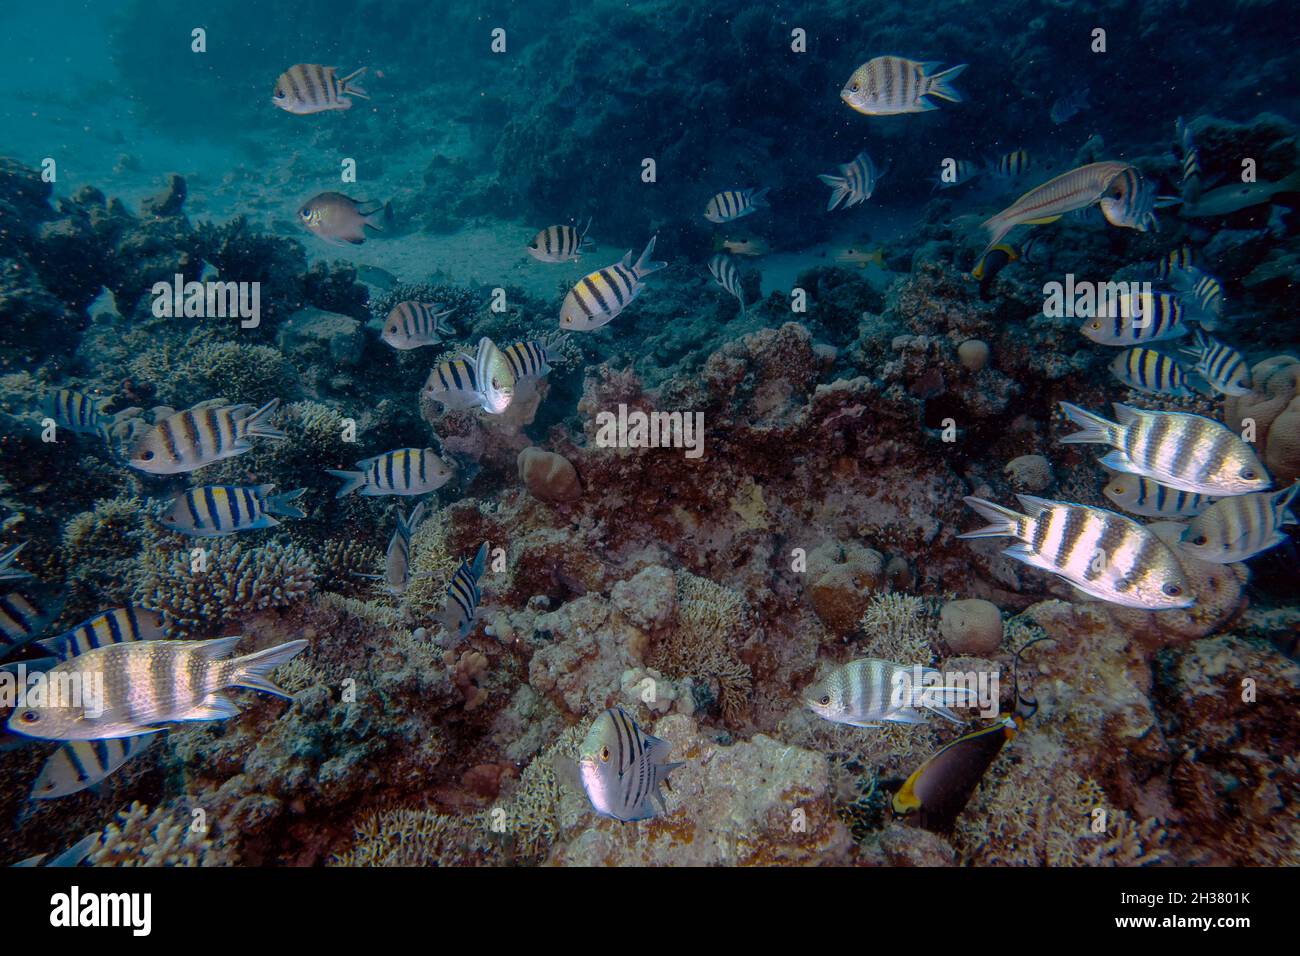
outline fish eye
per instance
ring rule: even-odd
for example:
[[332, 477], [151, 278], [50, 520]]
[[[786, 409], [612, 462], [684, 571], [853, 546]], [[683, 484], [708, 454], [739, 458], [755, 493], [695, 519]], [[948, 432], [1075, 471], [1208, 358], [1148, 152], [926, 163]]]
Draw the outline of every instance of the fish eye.
[[1169, 596], [1177, 596], [1181, 595], [1183, 591], [1182, 587], [1176, 584], [1171, 583], [1166, 585], [1162, 588], [1164, 593]]
[[602, 762], [607, 762], [610, 757], [610, 750], [607, 746], [603, 746], [601, 750], [599, 755]]
[[37, 722], [39, 718], [38, 713], [32, 710], [28, 710], [20, 713], [20, 722], [27, 724], [32, 724]]
[[310, 218], [310, 210], [305, 207], [300, 211], [300, 216], [305, 219]]
[[1208, 538], [1205, 534], [1201, 534], [1194, 538], [1191, 543], [1195, 545], [1204, 545], [1208, 543]]
[[1246, 480], [1253, 480], [1257, 477], [1257, 473], [1253, 469], [1247, 468], [1241, 471], [1240, 476]]
[[151, 461], [155, 457], [155, 453], [151, 450], [145, 450], [140, 456], [142, 460], [147, 461]]
[[397, 333], [398, 329], [397, 325], [394, 325], [390, 326], [388, 331], [393, 333]]
[[1094, 320], [1089, 326], [1093, 331], [1098, 330], [1102, 327], [1100, 321]]
[[286, 94], [284, 90], [277, 89], [274, 95], [276, 99], [281, 99], [285, 98]]
[[829, 694], [825, 694], [820, 698], [819, 703], [823, 706], [827, 706], [831, 703], [831, 698]]
[[852, 92], [859, 92], [861, 88], [860, 83], [854, 82], [851, 86]]

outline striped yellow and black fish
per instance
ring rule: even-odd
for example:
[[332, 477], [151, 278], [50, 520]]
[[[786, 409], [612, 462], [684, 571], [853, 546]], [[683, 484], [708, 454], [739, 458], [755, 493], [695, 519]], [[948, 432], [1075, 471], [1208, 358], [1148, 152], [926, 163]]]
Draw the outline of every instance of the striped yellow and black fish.
[[125, 762], [151, 745], [161, 735], [156, 732], [129, 737], [94, 740], [78, 740], [61, 745], [45, 762], [33, 786], [30, 796], [32, 800], [52, 799], [70, 795], [97, 785], [121, 767]]
[[175, 531], [195, 536], [212, 537], [275, 526], [280, 523], [271, 515], [299, 518], [305, 517], [305, 513], [291, 503], [307, 492], [304, 488], [278, 495], [270, 495], [274, 483], [255, 486], [208, 485], [189, 489], [175, 498], [170, 512], [159, 520], [163, 525]]
[[433, 492], [447, 483], [453, 475], [452, 468], [431, 448], [401, 448], [356, 463], [356, 471], [326, 470], [330, 474], [344, 481], [335, 498], [340, 498], [359, 490], [362, 496], [399, 495], [421, 495]]
[[1146, 517], [1170, 519], [1195, 516], [1216, 500], [1210, 496], [1192, 493], [1167, 487], [1149, 478], [1114, 471], [1103, 489], [1103, 495], [1127, 512]]
[[475, 357], [463, 352], [455, 357], [440, 363], [431, 370], [423, 388], [423, 394], [441, 403], [451, 410], [467, 410], [481, 405], [475, 367]]
[[1176, 273], [1189, 270], [1195, 267], [1195, 258], [1193, 250], [1185, 245], [1171, 250], [1158, 260], [1153, 267], [1156, 278], [1162, 281], [1171, 281]]
[[512, 373], [517, 383], [546, 376], [551, 370], [549, 363], [549, 350], [554, 347], [555, 340], [548, 338], [524, 340], [514, 343], [502, 350]]
[[1081, 334], [1100, 345], [1126, 346], [1177, 338], [1188, 334], [1191, 330], [1184, 322], [1184, 307], [1179, 296], [1164, 292], [1147, 294], [1139, 292], [1132, 292], [1116, 301], [1104, 301], [1100, 303], [1095, 316], [1085, 322], [1080, 328]]
[[16, 558], [25, 547], [28, 542], [24, 541], [7, 549], [0, 553], [0, 580], [21, 580], [34, 577], [31, 573], [15, 565]]
[[394, 306], [385, 320], [382, 340], [395, 349], [408, 350], [441, 343], [448, 337], [454, 334], [454, 329], [445, 320], [455, 309], [440, 310], [441, 305], [412, 301], [403, 301]]
[[43, 630], [50, 620], [50, 612], [40, 606], [26, 594], [15, 591], [0, 595], [0, 657], [11, 653], [29, 642]]
[[1022, 245], [1008, 242], [1001, 242], [985, 252], [976, 264], [971, 273], [972, 278], [979, 280], [980, 300], [987, 301], [991, 300], [993, 284], [998, 274], [1012, 262], [1023, 259], [1028, 262], [1028, 255], [1036, 239], [1036, 235], [1030, 235]]
[[1011, 229], [1019, 225], [1037, 225], [1053, 222], [1067, 213], [1093, 205], [1101, 199], [1119, 174], [1130, 167], [1126, 163], [1112, 162], [1100, 162], [1086, 165], [1066, 172], [1027, 192], [1005, 209], [984, 222], [981, 227], [987, 232], [988, 242], [981, 256], [1000, 242]]
[[1165, 395], [1175, 397], [1186, 397], [1191, 394], [1184, 369], [1176, 360], [1157, 351], [1147, 348], [1131, 348], [1117, 355], [1109, 366], [1112, 373], [1118, 380], [1133, 389], [1151, 394]]
[[958, 538], [1012, 537], [1021, 542], [1004, 549], [1003, 554], [1015, 560], [1059, 576], [1084, 593], [1110, 603], [1149, 610], [1183, 608], [1195, 603], [1176, 557], [1160, 539], [1136, 521], [1105, 509], [1017, 494], [1025, 514], [975, 497], [964, 497], [964, 501], [991, 524]]
[[154, 474], [177, 474], [191, 471], [251, 450], [251, 438], [284, 439], [284, 433], [270, 425], [269, 420], [279, 405], [278, 397], [257, 408], [249, 404], [231, 406], [207, 403], [185, 411], [162, 410], [162, 418], [139, 436], [129, 453], [129, 464], [137, 469]]
[[1152, 229], [1158, 231], [1159, 222], [1155, 214], [1155, 210], [1181, 201], [1176, 197], [1157, 195], [1154, 185], [1139, 173], [1137, 169], [1131, 166], [1124, 169], [1110, 184], [1098, 204], [1107, 221], [1113, 226], [1135, 229], [1142, 232]]
[[967, 68], [965, 63], [940, 71], [941, 62], [922, 62], [896, 56], [887, 55], [871, 59], [855, 70], [841, 91], [841, 100], [861, 114], [874, 116], [913, 113], [938, 109], [930, 97], [961, 104], [963, 96], [950, 84]]
[[768, 206], [766, 197], [771, 187], [763, 187], [740, 190], [724, 190], [714, 195], [708, 202], [704, 216], [711, 222], [719, 224], [733, 221]]
[[211, 640], [149, 640], [119, 643], [98, 647], [65, 660], [47, 672], [47, 680], [100, 689], [94, 700], [71, 704], [62, 699], [41, 704], [30, 701], [13, 712], [6, 724], [11, 731], [32, 737], [55, 740], [96, 740], [152, 733], [165, 724], [182, 721], [222, 719], [239, 715], [239, 709], [223, 692], [226, 688], [243, 687], [291, 698], [266, 676], [308, 646], [307, 640], [295, 640], [234, 659], [227, 659], [241, 638], [237, 635]]
[[160, 612], [130, 605], [102, 612], [82, 622], [63, 634], [37, 643], [60, 660], [66, 660], [98, 648], [116, 644], [161, 639], [165, 637]]
[[634, 265], [630, 250], [620, 262], [588, 274], [565, 295], [560, 312], [560, 327], [567, 331], [593, 331], [606, 325], [621, 313], [644, 289], [644, 279], [649, 275], [667, 266], [666, 262], [650, 260], [658, 236], [650, 240]]
[[59, 389], [46, 395], [42, 401], [42, 411], [55, 421], [58, 427], [77, 433], [104, 435], [108, 419], [101, 414], [102, 401], [91, 397], [80, 391], [69, 389]]
[[1198, 320], [1204, 328], [1212, 330], [1217, 328], [1223, 314], [1224, 306], [1224, 295], [1222, 285], [1217, 278], [1196, 267], [1191, 267], [1172, 274], [1170, 280], [1172, 285], [1181, 292], [1192, 316]]
[[[936, 177], [931, 192], [959, 187], [972, 181], [984, 172], [983, 167], [975, 161], [966, 159], [958, 159], [953, 162], [950, 172], [946, 166], [942, 168]], [[948, 176], [944, 177], [946, 171]]]
[[726, 254], [720, 253], [712, 257], [709, 263], [709, 269], [718, 284], [739, 301], [741, 314], [745, 314], [746, 306], [743, 286], [739, 272], [734, 261]]
[[1085, 429], [1060, 439], [1064, 443], [1095, 443], [1109, 445], [1113, 450], [1100, 459], [1103, 466], [1112, 470], [1144, 476], [1175, 489], [1216, 496], [1238, 495], [1268, 489], [1273, 480], [1248, 443], [1220, 422], [1189, 413], [1143, 410], [1115, 402], [1116, 423], [1064, 401], [1060, 404], [1068, 418]]
[[1281, 528], [1299, 523], [1290, 507], [1300, 489], [1300, 481], [1286, 489], [1276, 492], [1261, 492], [1224, 498], [1215, 502], [1191, 520], [1182, 535], [1180, 545], [1184, 550], [1202, 560], [1215, 563], [1230, 563], [1249, 559], [1286, 541], [1288, 536]]
[[369, 98], [365, 90], [353, 81], [367, 71], [365, 66], [343, 77], [337, 77], [337, 68], [311, 64], [296, 64], [281, 74], [277, 81], [272, 99], [274, 105], [288, 112], [299, 115], [313, 114], [325, 111], [350, 109], [353, 104], [351, 97]]
[[580, 232], [574, 225], [552, 225], [538, 232], [527, 247], [530, 255], [539, 261], [547, 263], [558, 263], [579, 260], [583, 249], [595, 245], [587, 236], [591, 223], [590, 217], [585, 227]]
[[473, 626], [482, 595], [478, 583], [484, 573], [489, 543], [483, 541], [472, 563], [462, 560], [448, 583], [446, 605], [440, 618], [450, 632], [454, 632], [458, 640], [463, 640], [469, 633]]
[[1233, 396], [1243, 396], [1251, 393], [1250, 376], [1247, 364], [1241, 353], [1227, 345], [1207, 335], [1198, 329], [1195, 333], [1195, 348], [1183, 349], [1185, 353], [1196, 357], [1195, 368], [1215, 390], [1223, 394]]
[[1016, 180], [1032, 171], [1033, 161], [1031, 156], [1025, 149], [1018, 149], [1002, 155], [991, 163], [990, 170], [997, 177], [1006, 180]]
[[579, 750], [578, 773], [584, 790], [594, 810], [599, 814], [627, 823], [652, 818], [658, 813], [667, 813], [660, 786], [671, 772], [685, 764], [668, 762], [671, 746], [666, 741], [644, 733], [630, 716], [618, 706], [606, 710], [594, 721]]
[[384, 578], [388, 591], [398, 597], [405, 592], [410, 580], [410, 551], [412, 534], [422, 519], [425, 511], [425, 503], [421, 500], [407, 516], [399, 514], [397, 527], [386, 551]]
[[803, 703], [821, 718], [831, 722], [860, 727], [878, 727], [886, 723], [918, 724], [926, 722], [929, 714], [933, 713], [953, 722], [961, 720], [949, 707], [975, 704], [971, 689], [946, 686], [941, 672], [932, 668], [903, 664], [872, 658], [860, 658], [837, 667], [805, 689], [802, 694]]
[[1183, 199], [1190, 204], [1195, 204], [1200, 200], [1202, 189], [1202, 182], [1199, 155], [1190, 129], [1179, 116], [1174, 127], [1181, 152], [1182, 166], [1182, 174], [1180, 190]]
[[817, 177], [826, 185], [832, 188], [827, 207], [828, 211], [836, 209], [842, 202], [846, 209], [864, 202], [872, 196], [882, 174], [865, 151], [858, 154], [850, 163], [840, 166], [840, 175], [821, 174]]

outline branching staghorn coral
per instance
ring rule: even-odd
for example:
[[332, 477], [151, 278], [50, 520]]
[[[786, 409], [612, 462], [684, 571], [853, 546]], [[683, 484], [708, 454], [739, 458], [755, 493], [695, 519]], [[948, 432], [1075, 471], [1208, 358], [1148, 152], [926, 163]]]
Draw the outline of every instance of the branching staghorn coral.
[[676, 576], [677, 588], [678, 625], [654, 644], [647, 658], [649, 665], [674, 677], [691, 678], [705, 688], [716, 683], [718, 702], [724, 720], [730, 723], [740, 720], [746, 710], [752, 686], [752, 671], [733, 653], [732, 644], [745, 630], [752, 616], [747, 604], [738, 592], [684, 571], [679, 571]]
[[377, 548], [353, 538], [330, 538], [317, 551], [316, 563], [318, 576], [317, 582], [320, 589], [346, 596], [370, 595], [375, 589], [375, 580], [363, 576], [382, 573], [384, 556]]
[[186, 866], [230, 866], [236, 862], [233, 852], [221, 839], [213, 840], [207, 829], [194, 829], [195, 819], [189, 815], [161, 806], [152, 810], [138, 802], [133, 802], [130, 807], [119, 812], [115, 821], [107, 826], [101, 835], [99, 848], [90, 855], [90, 861], [94, 866], [115, 867]]
[[588, 730], [584, 723], [566, 728], [556, 740], [534, 757], [522, 773], [516, 786], [503, 804], [480, 813], [480, 825], [488, 832], [500, 832], [502, 828], [515, 857], [522, 862], [538, 862], [544, 858], [560, 834], [575, 825], [590, 808], [586, 798], [564, 782], [556, 765], [563, 761], [576, 761], [579, 747]]
[[930, 664], [935, 658], [931, 638], [937, 631], [937, 620], [933, 609], [920, 597], [891, 592], [874, 596], [863, 615], [860, 625], [867, 635], [866, 656], [907, 664]]
[[489, 845], [473, 820], [440, 813], [428, 809], [389, 808], [367, 811], [356, 825], [352, 844], [349, 848], [331, 856], [325, 865], [339, 867], [461, 866], [480, 862], [489, 849]]
[[420, 524], [412, 536], [410, 566], [411, 578], [403, 598], [406, 605], [417, 618], [424, 620], [436, 615], [445, 607], [447, 586], [462, 558], [447, 547], [447, 537], [450, 530], [448, 510], [440, 508], [432, 511]]
[[223, 625], [227, 619], [249, 611], [286, 607], [300, 600], [315, 588], [315, 563], [303, 548], [275, 543], [253, 548], [238, 542], [219, 539], [206, 547], [206, 570], [195, 570], [192, 548], [203, 547], [171, 538], [147, 545], [141, 559], [143, 567], [135, 603], [163, 611], [165, 632], [173, 638], [197, 635]]
[[68, 569], [66, 580], [70, 595], [70, 610], [91, 612], [129, 599], [140, 575], [137, 559], [148, 530], [141, 514], [143, 503], [138, 497], [124, 495], [115, 498], [98, 500], [91, 511], [82, 512], [72, 517], [65, 526], [62, 543], [63, 559]]

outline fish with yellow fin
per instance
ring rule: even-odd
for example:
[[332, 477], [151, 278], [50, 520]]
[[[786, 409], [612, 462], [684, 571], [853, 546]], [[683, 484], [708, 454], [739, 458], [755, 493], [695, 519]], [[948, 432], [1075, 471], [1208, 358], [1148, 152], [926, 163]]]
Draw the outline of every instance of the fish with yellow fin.
[[951, 741], [929, 757], [908, 777], [894, 794], [891, 803], [893, 812], [911, 824], [935, 832], [950, 832], [988, 769], [1007, 742], [1017, 736], [1038, 708], [1037, 700], [1022, 693], [1019, 681], [1020, 657], [1029, 646], [1052, 638], [1044, 635], [1028, 642], [1016, 652], [1013, 668], [1014, 711], [1000, 716], [994, 723]]
[[835, 252], [835, 259], [838, 263], [855, 266], [864, 270], [869, 264], [874, 264], [882, 270], [886, 268], [884, 258], [884, 248], [880, 247], [872, 251], [868, 251], [860, 247], [846, 247]]
[[733, 255], [750, 256], [754, 257], [766, 255], [770, 252], [770, 246], [766, 240], [755, 237], [739, 239], [722, 239], [715, 242], [713, 252], [724, 250]]
[[989, 301], [993, 281], [1002, 270], [1012, 262], [1022, 259], [1029, 263], [1028, 254], [1037, 236], [1032, 236], [1022, 244], [1001, 242], [989, 249], [980, 257], [970, 275], [979, 282], [980, 297], [982, 301]]

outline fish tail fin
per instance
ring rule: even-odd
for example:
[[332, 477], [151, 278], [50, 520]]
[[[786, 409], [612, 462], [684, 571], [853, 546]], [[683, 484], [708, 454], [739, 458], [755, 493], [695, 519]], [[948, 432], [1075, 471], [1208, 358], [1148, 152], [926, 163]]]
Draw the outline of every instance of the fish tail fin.
[[928, 77], [928, 83], [925, 95], [935, 96], [953, 103], [963, 103], [963, 95], [950, 84], [967, 68], [968, 64], [960, 64]]
[[481, 545], [470, 567], [470, 570], [476, 580], [482, 577], [486, 566], [486, 561], [488, 550], [488, 542], [484, 541]]
[[1010, 232], [1014, 224], [1006, 220], [1001, 213], [983, 222], [980, 228], [985, 229], [988, 237], [987, 244], [979, 256], [980, 261]]
[[404, 516], [399, 515], [399, 530], [403, 537], [409, 540], [415, 529], [423, 517], [425, 509], [425, 503], [421, 500], [408, 515]]
[[370, 99], [367, 93], [360, 85], [350, 82], [365, 73], [368, 68], [363, 66], [339, 81], [342, 92], [347, 95], [355, 95], [366, 99]]
[[277, 495], [265, 495], [263, 510], [268, 513], [287, 517], [300, 518], [306, 517], [306, 513], [292, 503], [306, 493], [307, 488], [301, 488]]
[[846, 178], [827, 174], [823, 174], [818, 177], [823, 183], [833, 188], [826, 210], [833, 210], [849, 195], [850, 191]]
[[281, 400], [277, 397], [272, 399], [254, 412], [242, 422], [242, 437], [256, 437], [281, 440], [287, 437], [285, 433], [271, 425], [268, 420], [270, 416], [274, 414]]
[[650, 261], [657, 239], [657, 233], [649, 241], [633, 268], [638, 280], [668, 266], [665, 261]]
[[757, 189], [751, 194], [750, 199], [751, 206], [756, 209], [761, 208], [766, 208], [770, 206], [767, 196], [770, 191], [771, 187], [762, 187]]
[[363, 225], [379, 231], [384, 231], [386, 227], [392, 223], [393, 215], [391, 201], [384, 203], [377, 209], [363, 217]]
[[1117, 424], [1068, 402], [1060, 402], [1060, 406], [1069, 420], [1075, 424], [1083, 426], [1083, 430], [1061, 438], [1061, 442], [1066, 444], [1077, 443], [1096, 443], [1114, 445], [1117, 439], [1120, 428]]
[[966, 496], [962, 500], [981, 516], [990, 522], [985, 527], [956, 536], [962, 539], [992, 537], [1020, 537], [1019, 531], [1027, 517], [1006, 507], [972, 496]]
[[238, 658], [232, 662], [233, 670], [228, 682], [234, 686], [258, 690], [289, 699], [293, 696], [274, 684], [266, 675], [290, 660], [309, 645], [307, 640], [299, 639], [272, 647]]
[[336, 495], [336, 499], [344, 497], [366, 484], [366, 473], [362, 471], [333, 470], [327, 469], [327, 473], [337, 478], [342, 479], [344, 483]]

